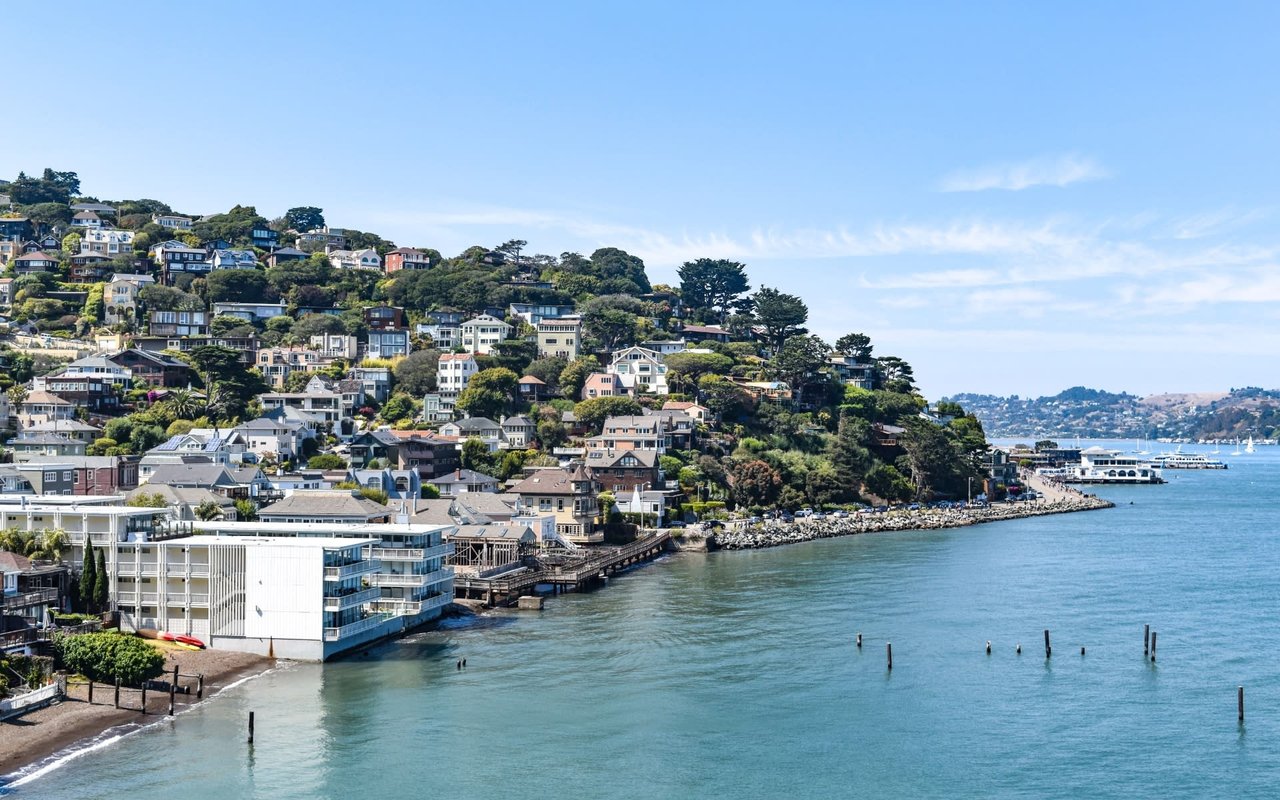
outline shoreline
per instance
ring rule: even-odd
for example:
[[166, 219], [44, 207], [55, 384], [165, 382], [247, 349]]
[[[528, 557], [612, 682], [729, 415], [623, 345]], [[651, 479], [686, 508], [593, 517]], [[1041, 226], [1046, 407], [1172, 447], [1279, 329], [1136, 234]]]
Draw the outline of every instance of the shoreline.
[[855, 514], [845, 518], [786, 523], [767, 521], [756, 526], [731, 529], [709, 535], [707, 539], [707, 550], [739, 550], [762, 549], [823, 539], [871, 533], [949, 529], [1008, 520], [1114, 508], [1113, 502], [1071, 489], [1049, 485], [1039, 480], [1032, 480], [1037, 490], [1049, 495], [1050, 499], [995, 505], [977, 509], [927, 509], [870, 514]]
[[[137, 710], [139, 699], [137, 690], [122, 690], [122, 704], [129, 703], [133, 709], [115, 709], [113, 702], [114, 687], [98, 683], [93, 704], [87, 703], [87, 686], [68, 686], [67, 696], [57, 703], [0, 723], [0, 791], [22, 784], [81, 755], [167, 718], [168, 695], [159, 691], [148, 694], [147, 714]], [[174, 718], [199, 704], [213, 699], [224, 690], [244, 680], [259, 676], [275, 667], [275, 660], [250, 654], [219, 650], [194, 651], [162, 648], [166, 654], [166, 669], [171, 670], [176, 663], [183, 675], [204, 674], [204, 700], [196, 700], [194, 694], [178, 696]]]

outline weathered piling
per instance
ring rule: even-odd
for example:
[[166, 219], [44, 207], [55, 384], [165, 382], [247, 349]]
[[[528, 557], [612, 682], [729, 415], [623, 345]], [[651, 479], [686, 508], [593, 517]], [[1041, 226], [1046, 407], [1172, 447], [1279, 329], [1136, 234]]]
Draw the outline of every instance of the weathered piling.
[[1245, 711], [1244, 700], [1244, 686], [1239, 686], [1237, 691], [1238, 707], [1238, 720], [1242, 723], [1244, 720]]
[[117, 675], [115, 680], [114, 699], [114, 706], [117, 710], [120, 706], [120, 681]]
[[1046, 658], [1051, 658], [1051, 652], [1050, 633], [1049, 629], [1045, 629], [1044, 634], [1045, 652]]
[[93, 703], [94, 686], [94, 682], [91, 678], [88, 685], [88, 703], [91, 704]]
[[1016, 654], [1020, 655], [1022, 651], [1021, 645], [1019, 641], [1016, 646], [1015, 650]]
[[175, 664], [173, 671], [172, 681], [170, 682], [169, 693], [168, 716], [174, 716], [175, 712], [175, 702], [177, 685], [179, 678], [179, 667]]
[[888, 670], [892, 670], [893, 666], [892, 646], [891, 643], [886, 643], [887, 662], [887, 666]]
[[254, 741], [255, 717], [255, 712], [251, 711], [250, 710], [248, 718], [248, 743], [253, 745]]
[[1086, 650], [1085, 646], [1081, 646], [1080, 652], [1081, 656], [1085, 656], [1086, 652]]
[[1144, 642], [1144, 656], [1149, 655], [1150, 633], [1150, 625], [1146, 624], [1144, 627], [1143, 644]]
[[1157, 632], [1153, 631], [1152, 630], [1150, 644], [1150, 658], [1152, 662], [1156, 662], [1156, 654]]
[[985, 651], [987, 655], [990, 655], [992, 651], [991, 641], [987, 639], [986, 644]]
[[204, 677], [202, 673], [197, 676], [198, 677], [197, 690], [197, 700], [202, 699], [203, 695]]
[[859, 632], [856, 637], [856, 644], [857, 648], [861, 649], [862, 645], [862, 634]]

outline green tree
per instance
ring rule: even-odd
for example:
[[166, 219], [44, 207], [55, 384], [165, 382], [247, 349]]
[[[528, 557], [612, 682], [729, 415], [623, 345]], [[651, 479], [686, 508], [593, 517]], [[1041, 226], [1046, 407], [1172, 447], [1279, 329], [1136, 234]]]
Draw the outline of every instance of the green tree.
[[96, 556], [96, 565], [93, 598], [96, 609], [105, 610], [109, 607], [109, 584], [110, 578], [107, 568], [104, 550], [98, 550]]
[[393, 394], [382, 407], [379, 412], [383, 420], [389, 423], [394, 423], [404, 419], [411, 419], [416, 412], [414, 399], [409, 395], [402, 393]]
[[880, 385], [887, 391], [902, 394], [908, 394], [913, 392], [915, 388], [913, 371], [910, 365], [903, 359], [891, 356], [874, 359]]
[[751, 414], [756, 408], [756, 400], [743, 389], [726, 378], [718, 375], [704, 375], [698, 382], [698, 395], [701, 403], [724, 421], [729, 422], [738, 421]]
[[905, 501], [913, 496], [914, 490], [911, 484], [894, 466], [885, 464], [877, 464], [866, 476], [865, 485], [871, 493], [887, 501], [894, 502]]
[[737, 465], [733, 471], [733, 491], [736, 502], [746, 506], [763, 506], [772, 504], [777, 498], [782, 486], [781, 475], [765, 461], [757, 459], [743, 462]]
[[113, 631], [102, 631], [75, 635], [55, 634], [52, 647], [57, 661], [68, 672], [82, 674], [94, 681], [109, 682], [119, 681], [124, 686], [138, 686], [144, 681], [158, 677], [165, 669], [165, 656], [143, 639]]
[[347, 461], [338, 455], [330, 453], [323, 453], [312, 457], [308, 460], [307, 465], [308, 469], [332, 470], [345, 469], [348, 467]]
[[284, 217], [284, 223], [290, 229], [300, 232], [306, 232], [323, 228], [326, 224], [322, 209], [317, 207], [295, 207], [288, 210]]
[[836, 342], [835, 351], [848, 356], [859, 362], [866, 362], [870, 360], [873, 349], [870, 337], [861, 333], [851, 333], [840, 337]]
[[270, 284], [264, 271], [241, 269], [221, 269], [212, 271], [205, 279], [205, 293], [209, 303], [228, 302], [266, 303], [276, 300], [276, 293]]
[[197, 519], [201, 521], [210, 521], [218, 519], [221, 515], [221, 507], [215, 502], [211, 500], [206, 500], [198, 504], [194, 510], [194, 514]]
[[637, 317], [632, 313], [617, 308], [603, 307], [586, 310], [583, 314], [583, 330], [589, 336], [599, 341], [603, 349], [612, 350], [634, 344], [640, 335]]
[[677, 271], [680, 281], [680, 293], [683, 304], [689, 309], [709, 312], [705, 316], [708, 320], [723, 323], [730, 311], [742, 305], [742, 296], [750, 289], [744, 264], [728, 260], [703, 258], [684, 263]]
[[1039, 440], [1035, 442], [1034, 447], [1035, 451], [1058, 449], [1059, 445], [1056, 441], [1047, 439]]
[[702, 376], [710, 374], [723, 375], [728, 374], [733, 366], [733, 359], [718, 353], [674, 353], [665, 357], [664, 362], [668, 371], [668, 383], [686, 390], [694, 390]]
[[597, 433], [601, 430], [604, 421], [609, 417], [615, 416], [636, 415], [643, 413], [643, 409], [635, 399], [628, 397], [613, 396], [585, 399], [574, 406], [574, 413], [580, 423]]
[[462, 467], [486, 474], [491, 474], [494, 470], [494, 460], [486, 443], [477, 437], [470, 437], [463, 444], [461, 455], [461, 461]]
[[904, 432], [899, 438], [899, 444], [903, 448], [914, 486], [916, 498], [922, 498], [935, 488], [941, 487], [954, 472], [958, 461], [957, 454], [943, 429], [923, 419], [913, 418], [903, 421]]
[[542, 381], [550, 392], [555, 392], [559, 386], [560, 376], [569, 363], [565, 357], [551, 356], [538, 359], [530, 363], [524, 370], [524, 375], [535, 377]]
[[167, 502], [162, 494], [158, 492], [152, 493], [140, 492], [130, 497], [126, 502], [126, 505], [131, 507], [152, 508], [163, 508], [167, 507]]
[[43, 203], [55, 203], [65, 205], [69, 203], [71, 197], [79, 193], [80, 183], [76, 172], [59, 172], [46, 167], [40, 178], [33, 178], [22, 172], [5, 187], [5, 193], [9, 195], [12, 202], [22, 205], [33, 205]]
[[258, 506], [254, 501], [247, 499], [240, 499], [235, 501], [235, 506], [237, 514], [238, 521], [256, 521], [258, 518]]
[[787, 338], [778, 352], [770, 363], [770, 372], [779, 379], [788, 383], [793, 391], [793, 396], [796, 402], [802, 402], [808, 387], [812, 384], [826, 378], [822, 370], [826, 367], [829, 348], [818, 336], [795, 335]]
[[193, 420], [199, 415], [201, 402], [191, 389], [182, 388], [171, 390], [163, 402], [168, 412], [179, 420]]
[[74, 255], [80, 252], [82, 237], [78, 232], [72, 231], [64, 236], [61, 243], [63, 252], [69, 255]]
[[503, 368], [492, 368], [479, 371], [471, 378], [466, 388], [459, 395], [454, 406], [461, 412], [474, 417], [496, 418], [510, 408], [513, 403], [518, 386], [518, 375], [513, 371]]
[[559, 379], [559, 385], [564, 398], [577, 398], [581, 393], [583, 386], [590, 374], [601, 371], [601, 365], [595, 356], [580, 356], [569, 363], [561, 373]]
[[439, 350], [430, 349], [413, 352], [398, 362], [393, 371], [398, 387], [416, 397], [435, 391], [437, 385], [438, 363], [441, 354]]
[[95, 608], [94, 593], [97, 581], [96, 572], [96, 559], [95, 548], [86, 543], [82, 565], [79, 586], [79, 598], [82, 606], [87, 612]]
[[590, 268], [593, 274], [601, 280], [603, 286], [609, 287], [608, 291], [618, 293], [640, 294], [651, 292], [651, 286], [641, 259], [617, 248], [605, 247], [593, 252], [590, 259]]
[[752, 296], [755, 320], [758, 324], [764, 327], [769, 341], [775, 350], [780, 349], [787, 338], [805, 333], [803, 326], [807, 320], [808, 314], [807, 306], [799, 297], [767, 287], [762, 287]]

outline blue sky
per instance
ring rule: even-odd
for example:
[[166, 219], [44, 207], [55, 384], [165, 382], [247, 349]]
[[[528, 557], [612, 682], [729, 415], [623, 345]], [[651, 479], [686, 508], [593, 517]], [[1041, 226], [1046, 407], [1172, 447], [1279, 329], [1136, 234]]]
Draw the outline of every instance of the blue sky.
[[273, 217], [294, 205], [321, 205], [330, 223], [452, 253], [522, 237], [536, 253], [619, 246], [643, 257], [655, 282], [673, 282], [681, 261], [704, 256], [744, 260], [755, 285], [779, 286], [808, 300], [813, 330], [831, 339], [854, 330], [872, 335], [879, 353], [908, 359], [930, 397], [966, 391], [1039, 395], [1079, 384], [1140, 394], [1280, 385], [1280, 277], [1277, 30], [1280, 6], [1265, 3], [581, 4], [271, 3], [80, 5], [66, 9], [24, 2], [5, 9], [7, 28], [41, 34], [10, 38], [6, 54], [15, 110], [0, 131], [0, 176], [51, 167], [79, 171], [85, 192], [107, 198], [154, 196], [184, 211], [210, 213], [244, 202]]

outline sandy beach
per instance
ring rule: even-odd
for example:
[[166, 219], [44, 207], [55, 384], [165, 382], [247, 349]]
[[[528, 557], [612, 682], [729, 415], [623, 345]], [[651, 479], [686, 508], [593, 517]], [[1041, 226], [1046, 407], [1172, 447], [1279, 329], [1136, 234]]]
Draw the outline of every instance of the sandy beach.
[[[167, 713], [168, 695], [160, 692], [147, 692], [147, 714], [141, 713], [141, 692], [133, 689], [121, 691], [121, 709], [114, 708], [114, 687], [104, 684], [96, 684], [92, 704], [88, 702], [88, 685], [74, 684], [68, 687], [68, 696], [59, 703], [0, 723], [0, 777], [8, 776], [25, 766], [37, 763], [82, 741], [91, 739], [106, 730], [121, 725], [145, 723]], [[166, 655], [166, 667], [170, 672], [177, 664], [181, 677], [180, 686], [191, 685], [190, 695], [177, 694], [177, 706], [179, 710], [196, 702], [195, 679], [186, 676], [204, 675], [204, 698], [241, 679], [268, 670], [274, 662], [261, 656], [221, 650], [193, 651], [174, 647], [162, 642], [154, 642]]]

